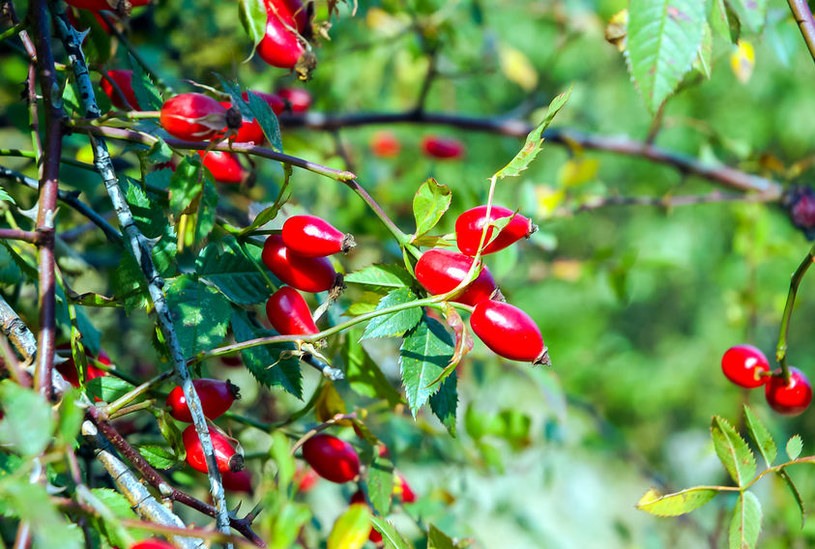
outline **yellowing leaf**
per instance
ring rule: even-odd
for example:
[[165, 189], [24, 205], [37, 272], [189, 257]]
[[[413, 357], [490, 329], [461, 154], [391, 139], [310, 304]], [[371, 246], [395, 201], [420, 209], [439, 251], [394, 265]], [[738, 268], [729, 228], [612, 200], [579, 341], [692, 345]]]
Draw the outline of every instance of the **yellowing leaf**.
[[605, 30], [605, 39], [616, 47], [622, 53], [625, 49], [626, 45], [628, 18], [628, 9], [623, 9], [611, 18]]
[[747, 83], [750, 79], [755, 65], [755, 56], [754, 49], [751, 43], [747, 41], [739, 39], [737, 44], [734, 48], [730, 58], [731, 68], [737, 79], [743, 84]]
[[555, 189], [549, 186], [542, 185], [535, 189], [538, 205], [537, 215], [540, 217], [545, 218], [549, 218], [562, 203], [565, 197], [565, 191], [562, 189]]
[[370, 512], [366, 504], [361, 503], [350, 505], [346, 512], [337, 519], [327, 540], [327, 549], [360, 549], [368, 539], [371, 528], [369, 516]]
[[[332, 383], [327, 383], [321, 392], [315, 404], [315, 416], [318, 421], [323, 422], [327, 421], [336, 415], [346, 413], [346, 407], [344, 402]], [[350, 421], [344, 420], [337, 423], [344, 425], [351, 425]]]
[[560, 187], [576, 187], [594, 179], [598, 171], [599, 163], [598, 159], [589, 159], [580, 157], [576, 157], [569, 160], [562, 165], [558, 173], [558, 182]]
[[502, 72], [507, 79], [520, 86], [523, 90], [528, 92], [534, 90], [538, 82], [538, 74], [526, 55], [519, 50], [505, 44], [502, 44], [499, 48], [499, 55], [500, 65]]

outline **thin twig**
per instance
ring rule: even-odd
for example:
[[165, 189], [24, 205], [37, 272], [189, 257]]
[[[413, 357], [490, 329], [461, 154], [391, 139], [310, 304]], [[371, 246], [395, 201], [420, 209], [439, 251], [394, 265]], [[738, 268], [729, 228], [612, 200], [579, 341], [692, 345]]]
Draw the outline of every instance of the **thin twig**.
[[788, 4], [797, 24], [806, 43], [808, 49], [814, 61], [815, 59], [815, 19], [808, 4], [807, 0], [788, 0]]
[[791, 281], [780, 327], [777, 347], [776, 358], [782, 369], [783, 378], [788, 381], [790, 378], [790, 373], [786, 361], [787, 341], [790, 322], [796, 299], [798, 288], [804, 276], [815, 261], [815, 246], [813, 246], [791, 277]]

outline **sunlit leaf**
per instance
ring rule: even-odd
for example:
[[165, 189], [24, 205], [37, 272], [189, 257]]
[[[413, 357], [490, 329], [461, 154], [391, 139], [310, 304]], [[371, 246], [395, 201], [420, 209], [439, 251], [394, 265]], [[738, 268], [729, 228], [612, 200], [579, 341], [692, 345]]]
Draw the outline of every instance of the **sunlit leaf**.
[[757, 497], [751, 491], [745, 491], [739, 497], [731, 520], [729, 532], [729, 549], [751, 549], [755, 547], [757, 542], [761, 527], [762, 515], [762, 511], [760, 503]]
[[744, 407], [746, 423], [749, 433], [759, 450], [766, 463], [767, 467], [771, 467], [777, 455], [777, 447], [770, 433], [766, 427], [755, 415], [746, 404]]
[[714, 416], [711, 427], [711, 431], [715, 450], [720, 460], [736, 483], [741, 486], [752, 480], [756, 471], [755, 457], [745, 441], [726, 420], [718, 416]]
[[641, 510], [657, 516], [667, 517], [668, 516], [679, 516], [690, 512], [706, 504], [718, 494], [717, 490], [709, 488], [693, 488], [670, 494], [662, 495], [653, 488], [647, 491], [642, 497], [637, 504], [637, 508]]

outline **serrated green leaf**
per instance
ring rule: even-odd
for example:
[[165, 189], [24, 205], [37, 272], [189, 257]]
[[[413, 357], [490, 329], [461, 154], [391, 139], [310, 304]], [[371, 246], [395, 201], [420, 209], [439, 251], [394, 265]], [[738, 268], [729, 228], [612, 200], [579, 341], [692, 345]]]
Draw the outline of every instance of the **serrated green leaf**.
[[370, 512], [366, 504], [353, 504], [336, 520], [329, 535], [327, 542], [327, 549], [360, 549], [368, 539], [369, 532], [371, 527], [369, 518]]
[[745, 491], [739, 496], [730, 525], [729, 536], [729, 545], [730, 549], [751, 549], [755, 547], [760, 533], [762, 517], [762, 511], [760, 503], [756, 496], [751, 491]]
[[805, 505], [797, 488], [792, 479], [784, 468], [783, 468], [776, 472], [785, 482], [792, 494], [800, 511], [801, 517], [801, 524], [802, 530], [805, 525], [806, 513]]
[[271, 106], [259, 96], [249, 91], [248, 96], [248, 104], [254, 118], [256, 119], [273, 149], [279, 152], [283, 152], [279, 122]]
[[255, 218], [250, 225], [241, 231], [241, 235], [249, 233], [261, 227], [276, 218], [279, 211], [284, 202], [282, 200], [280, 203], [276, 203], [262, 210]]
[[8, 449], [23, 456], [37, 456], [48, 446], [52, 439], [55, 425], [50, 405], [41, 394], [7, 380], [0, 383], [0, 404], [4, 413], [4, 417], [0, 424], [0, 443]]
[[[285, 356], [297, 348], [292, 342], [284, 344], [273, 344], [255, 347], [241, 351], [242, 360], [254, 377], [261, 383], [267, 386], [280, 386], [298, 398], [302, 398], [302, 376], [298, 359], [292, 356]], [[250, 320], [246, 312], [236, 310], [231, 316], [231, 324], [236, 342], [242, 342], [261, 337], [276, 335], [274, 331], [263, 329]]]
[[114, 294], [117, 300], [123, 303], [127, 313], [140, 309], [146, 309], [151, 301], [144, 276], [136, 261], [129, 251], [124, 251], [112, 277], [112, 283]]
[[373, 516], [370, 519], [371, 524], [382, 536], [385, 549], [412, 549], [412, 545], [408, 543], [396, 529], [392, 523], [381, 517]]
[[252, 305], [265, 301], [273, 290], [267, 286], [266, 280], [253, 261], [243, 251], [235, 238], [230, 236], [219, 241], [208, 244], [200, 253], [196, 262], [196, 271], [198, 275], [212, 283], [232, 301], [241, 305]]
[[363, 396], [387, 400], [389, 406], [395, 406], [403, 400], [397, 390], [392, 386], [379, 367], [370, 357], [358, 340], [359, 332], [355, 331], [347, 334], [342, 349], [342, 356], [346, 365], [345, 372], [345, 378], [353, 391]]
[[11, 286], [17, 284], [24, 282], [23, 277], [23, 272], [20, 267], [13, 259], [9, 251], [8, 244], [4, 241], [0, 241], [3, 245], [0, 245], [0, 284]]
[[[400, 311], [375, 317], [370, 320], [363, 333], [361, 339], [402, 336], [417, 325], [422, 317], [422, 309], [418, 307], [411, 307]], [[413, 292], [406, 288], [400, 288], [390, 292], [380, 300], [375, 310], [380, 310], [416, 301], [417, 297]]]
[[169, 309], [182, 351], [186, 357], [192, 357], [200, 351], [213, 349], [224, 340], [232, 310], [229, 301], [216, 290], [199, 282], [189, 275], [182, 275], [166, 281], [164, 288]]
[[671, 494], [666, 495], [662, 495], [653, 488], [649, 489], [642, 497], [635, 507], [656, 516], [666, 517], [671, 516], [679, 516], [690, 512], [704, 505], [716, 496], [718, 491], [713, 488], [692, 488]]
[[760, 33], [764, 25], [767, 14], [768, 4], [768, 0], [733, 0], [732, 6], [738, 14], [740, 21], [744, 23], [749, 30], [756, 33]]
[[439, 184], [434, 178], [429, 178], [420, 186], [415, 195], [413, 201], [413, 211], [416, 224], [416, 228], [415, 237], [420, 237], [433, 229], [450, 206], [452, 198], [452, 193], [446, 185]]
[[451, 538], [432, 524], [430, 524], [428, 534], [428, 542], [427, 549], [455, 549], [456, 546]]
[[798, 458], [802, 452], [803, 446], [802, 438], [797, 433], [787, 441], [786, 448], [786, 452], [790, 459], [790, 460], [794, 460]]
[[133, 385], [126, 381], [112, 376], [100, 376], [87, 381], [85, 386], [89, 395], [109, 403], [114, 401], [135, 388]]
[[135, 59], [132, 55], [128, 54], [131, 67], [133, 72], [132, 79], [132, 86], [138, 105], [132, 105], [138, 110], [148, 111], [155, 110], [160, 110], [164, 102], [161, 93], [139, 63]]
[[174, 453], [163, 447], [155, 445], [144, 445], [137, 448], [139, 452], [148, 462], [152, 466], [158, 469], [168, 469], [179, 462]]
[[439, 322], [434, 319], [424, 316], [419, 324], [406, 335], [400, 349], [400, 358], [402, 378], [409, 407], [414, 417], [421, 406], [434, 394], [439, 390], [440, 385], [428, 386], [442, 372], [452, 356], [454, 351], [454, 344], [450, 335]]
[[533, 131], [529, 133], [523, 147], [507, 165], [494, 175], [495, 179], [500, 179], [517, 176], [526, 169], [536, 157], [542, 148], [543, 132], [551, 123], [554, 118], [568, 100], [572, 92], [572, 86], [567, 91], [555, 97], [549, 104], [546, 114], [541, 122]]
[[384, 264], [380, 265], [376, 264], [348, 274], [344, 278], [344, 282], [351, 283], [376, 286], [386, 288], [405, 288], [413, 285], [414, 280], [406, 270], [398, 265]]
[[94, 488], [89, 491], [117, 517], [124, 518], [137, 518], [129, 501], [121, 494], [114, 490], [105, 488]]
[[264, 36], [268, 17], [263, 0], [239, 0], [239, 18], [243, 27], [253, 44], [253, 50], [260, 42]]
[[368, 469], [368, 476], [366, 481], [369, 500], [377, 512], [384, 516], [389, 513], [392, 499], [394, 479], [394, 471], [392, 463], [387, 459], [376, 456], [372, 464]]
[[431, 409], [434, 414], [442, 423], [449, 432], [451, 436], [456, 437], [456, 417], [458, 400], [457, 387], [457, 375], [454, 370], [443, 382], [440, 386], [438, 392], [430, 397], [429, 401]]
[[191, 155], [182, 159], [171, 177], [169, 191], [170, 208], [173, 216], [177, 218], [188, 210], [195, 199], [199, 197], [203, 189], [204, 177], [200, 156], [196, 155]]
[[771, 467], [777, 455], [777, 447], [770, 433], [766, 427], [754, 414], [746, 404], [744, 407], [747, 429], [752, 439], [758, 448], [768, 467]]
[[719, 458], [735, 482], [741, 487], [752, 480], [756, 471], [755, 457], [745, 441], [726, 420], [718, 416], [714, 416], [712, 421], [711, 430], [715, 450]]
[[697, 0], [630, 0], [626, 54], [629, 70], [642, 95], [647, 107], [652, 114], [656, 113], [667, 97], [673, 93], [684, 75], [690, 68], [697, 55], [703, 38], [705, 19], [705, 3]]
[[183, 442], [183, 436], [177, 424], [169, 413], [167, 409], [153, 409], [153, 414], [155, 415], [160, 433], [172, 450], [178, 462], [186, 458], [186, 448]]

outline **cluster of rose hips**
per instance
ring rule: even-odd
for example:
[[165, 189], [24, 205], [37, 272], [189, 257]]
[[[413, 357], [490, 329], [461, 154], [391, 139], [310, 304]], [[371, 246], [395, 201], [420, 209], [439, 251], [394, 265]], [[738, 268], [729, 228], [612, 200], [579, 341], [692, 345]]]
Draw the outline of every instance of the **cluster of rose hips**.
[[781, 368], [772, 373], [766, 356], [756, 347], [745, 344], [730, 347], [722, 357], [722, 369], [724, 374], [730, 381], [739, 386], [750, 389], [765, 385], [765, 398], [772, 409], [779, 413], [787, 415], [798, 415], [807, 409], [812, 400], [813, 394], [812, 387], [807, 377], [797, 368], [789, 367], [789, 380], [785, 379]]
[[[429, 157], [441, 160], [451, 160], [458, 159], [464, 156], [465, 150], [463, 143], [456, 139], [448, 137], [434, 135], [430, 135], [422, 138], [420, 145], [421, 152]], [[390, 131], [380, 131], [374, 134], [370, 142], [370, 148], [374, 155], [383, 158], [391, 158], [397, 156], [401, 150], [401, 144], [397, 137]]]

